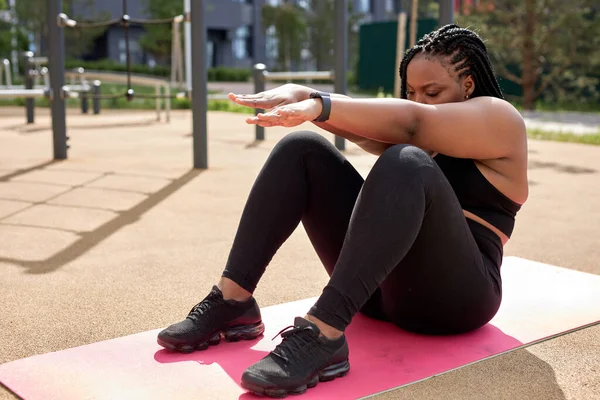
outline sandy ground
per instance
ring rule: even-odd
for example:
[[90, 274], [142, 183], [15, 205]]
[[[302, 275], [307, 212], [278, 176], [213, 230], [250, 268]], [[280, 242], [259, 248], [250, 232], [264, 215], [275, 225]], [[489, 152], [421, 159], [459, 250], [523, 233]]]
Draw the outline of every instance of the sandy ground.
[[[174, 111], [171, 123], [155, 122], [153, 113], [107, 112], [99, 116], [82, 116], [71, 110], [68, 119], [71, 148], [68, 161], [52, 162], [51, 130], [47, 112], [39, 110], [35, 126], [25, 126], [23, 108], [0, 109], [0, 319], [0, 363], [167, 326], [205, 295], [222, 270], [248, 191], [271, 148], [287, 130], [267, 129], [267, 141], [255, 143], [253, 129], [243, 123], [244, 115], [209, 112], [209, 170], [191, 170], [191, 113]], [[515, 232], [505, 253], [594, 274], [600, 274], [600, 209], [596, 200], [600, 197], [600, 147], [572, 144], [530, 141], [530, 199], [520, 213]], [[600, 399], [600, 325], [518, 351], [514, 351], [377, 397], [381, 399]], [[299, 228], [275, 257], [255, 295], [261, 305], [266, 306], [318, 295], [327, 279], [303, 230]], [[347, 158], [365, 175], [376, 159], [348, 145]], [[0, 399], [13, 398], [8, 392], [0, 390]]]

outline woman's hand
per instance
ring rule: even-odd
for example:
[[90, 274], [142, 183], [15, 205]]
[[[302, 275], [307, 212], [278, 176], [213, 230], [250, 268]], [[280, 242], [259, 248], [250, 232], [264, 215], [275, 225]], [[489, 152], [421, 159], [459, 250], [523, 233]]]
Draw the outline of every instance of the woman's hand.
[[310, 99], [276, 107], [265, 113], [260, 113], [253, 117], [245, 119], [248, 124], [255, 124], [264, 127], [271, 127], [275, 126], [292, 127], [297, 126], [307, 121], [312, 121], [319, 117], [322, 111], [322, 101], [319, 99]]
[[310, 89], [301, 85], [291, 84], [286, 84], [276, 88], [261, 92], [256, 94], [240, 95], [229, 93], [228, 98], [232, 101], [240, 105], [260, 109], [264, 109], [268, 110], [273, 108], [295, 103], [305, 100], [309, 97]]

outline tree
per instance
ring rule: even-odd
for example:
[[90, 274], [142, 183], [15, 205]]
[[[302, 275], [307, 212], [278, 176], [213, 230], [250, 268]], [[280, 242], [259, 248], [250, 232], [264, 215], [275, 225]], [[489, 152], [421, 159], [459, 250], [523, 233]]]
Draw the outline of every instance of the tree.
[[[560, 0], [497, 0], [493, 2], [480, 2], [481, 6], [470, 14], [459, 17], [458, 21], [461, 25], [474, 27], [487, 41], [487, 45], [499, 75], [521, 86], [523, 91], [523, 104], [526, 109], [533, 109], [538, 98], [548, 90], [556, 87], [558, 82], [568, 80], [568, 76], [575, 71], [585, 74], [596, 61], [591, 60], [590, 56], [597, 52], [600, 42], [600, 17], [593, 11], [593, 3], [598, 0], [574, 0], [567, 2]], [[591, 82], [579, 79], [579, 85], [584, 86]]]
[[334, 34], [335, 25], [333, 22], [335, 19], [334, 0], [311, 0], [310, 5], [309, 24], [311, 28], [309, 43], [309, 49], [316, 65], [316, 69], [320, 71], [329, 69], [333, 66]]
[[41, 46], [42, 36], [47, 33], [46, 24], [46, 2], [42, 0], [32, 0], [27, 2], [21, 1], [17, 1], [15, 5], [15, 10], [17, 17], [25, 31], [33, 34], [35, 46], [38, 50]]
[[277, 41], [277, 60], [278, 68], [291, 71], [293, 63], [298, 63], [301, 59], [301, 53], [306, 43], [308, 26], [304, 9], [295, 4], [284, 2], [277, 6], [265, 5], [262, 11], [263, 27], [265, 28], [265, 32], [271, 28], [274, 30]]
[[[47, 0], [28, 0], [26, 1], [17, 1], [15, 9], [17, 17], [21, 25], [24, 30], [33, 34], [35, 47], [41, 52], [43, 42], [43, 38], [47, 37], [48, 33], [46, 9]], [[96, 38], [105, 32], [106, 28], [65, 28], [65, 42], [66, 56], [69, 58], [77, 58], [89, 51], [91, 45]], [[65, 0], [63, 6], [63, 10], [72, 18], [76, 20], [80, 19], [82, 16], [78, 14], [73, 14], [72, 10], [91, 11], [84, 14], [92, 15], [92, 19], [103, 19], [107, 17], [99, 13], [93, 13], [94, 0]]]
[[[310, 27], [309, 38], [309, 49], [315, 61], [317, 70], [327, 70], [333, 67], [335, 40], [335, 4], [334, 0], [311, 0], [307, 20]], [[350, 65], [354, 65], [358, 57], [358, 26], [364, 15], [360, 13], [354, 12], [352, 2], [348, 2], [349, 9], [348, 26], [348, 61]]]
[[[439, 14], [439, 2], [436, 0], [419, 0], [418, 5], [418, 18], [438, 18]], [[406, 12], [410, 15], [412, 4], [412, 0], [400, 0], [400, 8]]]
[[[9, 54], [12, 48], [11, 44], [11, 40], [10, 23], [5, 21], [0, 20], [0, 58], [8, 58], [8, 54]], [[6, 0], [0, 0], [0, 12], [7, 9], [7, 5]]]
[[[172, 23], [166, 23], [164, 24], [155, 24], [145, 26], [145, 33], [140, 40], [140, 44], [144, 50], [154, 55], [156, 59], [165, 64], [170, 58], [172, 46]], [[183, 0], [144, 0], [145, 10], [148, 15], [154, 19], [166, 19], [174, 17], [178, 15], [182, 15], [184, 11], [183, 6]]]

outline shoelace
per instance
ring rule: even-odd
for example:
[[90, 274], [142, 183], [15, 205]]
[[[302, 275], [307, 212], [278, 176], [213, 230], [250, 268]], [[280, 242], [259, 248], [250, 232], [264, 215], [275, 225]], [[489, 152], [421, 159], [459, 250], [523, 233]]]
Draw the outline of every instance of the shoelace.
[[305, 361], [310, 358], [310, 354], [313, 348], [317, 346], [319, 342], [317, 338], [309, 327], [296, 327], [292, 325], [281, 330], [272, 340], [273, 340], [280, 335], [284, 339], [271, 353], [290, 363], [290, 355], [294, 360]]
[[206, 298], [199, 303], [195, 305], [189, 313], [187, 317], [193, 320], [197, 320], [199, 316], [206, 314], [214, 310], [214, 303], [218, 302], [219, 298], [215, 292], [211, 292]]

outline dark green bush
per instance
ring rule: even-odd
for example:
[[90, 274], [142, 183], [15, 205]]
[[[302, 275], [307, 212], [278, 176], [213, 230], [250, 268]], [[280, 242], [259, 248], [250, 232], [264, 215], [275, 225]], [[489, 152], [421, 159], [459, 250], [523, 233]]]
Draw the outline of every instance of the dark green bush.
[[[110, 60], [91, 61], [69, 60], [65, 62], [65, 70], [72, 70], [81, 67], [85, 69], [104, 71], [127, 72], [127, 66]], [[170, 76], [170, 71], [168, 68], [159, 66], [154, 69], [144, 65], [132, 65], [131, 67], [132, 73], [165, 77]]]
[[[209, 68], [207, 73], [209, 81], [232, 81], [239, 82], [248, 81], [251, 76], [251, 70], [242, 68], [217, 67], [213, 68]], [[124, 72], [128, 71], [126, 65], [110, 60], [89, 61], [73, 60], [67, 60], [65, 64], [65, 70], [72, 70], [81, 67], [90, 70]], [[169, 67], [159, 66], [152, 68], [146, 65], [135, 64], [131, 66], [132, 73], [136, 74], [157, 76], [167, 78], [171, 76], [171, 71]]]
[[244, 82], [249, 80], [251, 76], [251, 70], [249, 69], [234, 68], [222, 67], [217, 67], [208, 69], [208, 81], [231, 82]]

